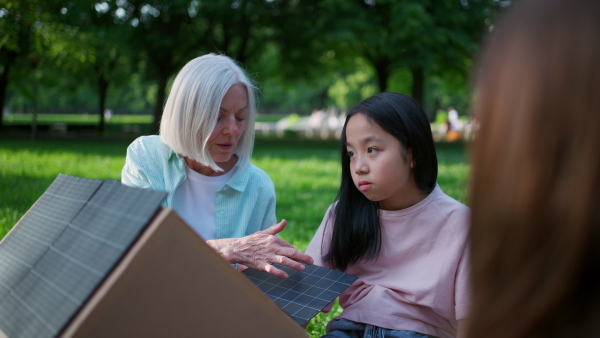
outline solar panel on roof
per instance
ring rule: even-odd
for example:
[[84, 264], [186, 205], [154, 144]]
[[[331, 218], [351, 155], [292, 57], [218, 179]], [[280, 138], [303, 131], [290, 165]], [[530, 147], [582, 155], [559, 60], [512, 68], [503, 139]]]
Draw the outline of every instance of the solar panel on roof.
[[85, 179], [60, 174], [39, 199], [0, 243], [0, 330], [9, 337], [54, 337], [59, 333], [120, 259], [157, 211], [166, 193], [127, 187], [115, 181]]
[[354, 282], [359, 277], [315, 265], [306, 265], [304, 271], [298, 271], [291, 268], [275, 264], [276, 267], [287, 272], [289, 276], [287, 279], [282, 279], [266, 272], [248, 268], [243, 272], [259, 289], [273, 300], [276, 304], [296, 321], [301, 326], [307, 323]]

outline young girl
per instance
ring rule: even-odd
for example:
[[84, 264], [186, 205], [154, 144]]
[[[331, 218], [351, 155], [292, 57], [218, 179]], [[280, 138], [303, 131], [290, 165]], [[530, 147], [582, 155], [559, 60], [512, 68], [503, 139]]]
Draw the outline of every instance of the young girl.
[[469, 302], [468, 249], [467, 242], [468, 234], [469, 208], [443, 193], [437, 183], [437, 160], [429, 122], [422, 108], [410, 97], [397, 93], [383, 93], [362, 101], [349, 112], [341, 135], [342, 163], [342, 179], [337, 202], [330, 206], [306, 253], [313, 257], [317, 264], [358, 276], [358, 280], [339, 296], [339, 302], [344, 312], [327, 325], [327, 337], [455, 337], [463, 328]]

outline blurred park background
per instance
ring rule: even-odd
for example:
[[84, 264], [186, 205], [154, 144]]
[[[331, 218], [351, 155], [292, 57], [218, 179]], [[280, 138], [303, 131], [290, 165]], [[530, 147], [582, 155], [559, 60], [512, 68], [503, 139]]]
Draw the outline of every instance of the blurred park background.
[[[467, 184], [469, 175], [468, 144], [473, 137], [470, 80], [479, 47], [493, 27], [497, 17], [511, 1], [483, 0], [166, 0], [158, 1], [128, 0], [0, 0], [0, 238], [4, 236], [43, 192], [59, 173], [89, 178], [119, 180], [127, 146], [136, 136], [156, 133], [162, 110], [172, 80], [180, 68], [192, 58], [210, 52], [226, 54], [239, 61], [260, 87], [260, 101], [254, 162], [271, 176], [277, 189], [277, 217], [288, 219], [289, 225], [282, 237], [304, 251], [330, 203], [334, 201], [340, 177], [338, 135], [347, 109], [362, 99], [383, 91], [396, 91], [412, 96], [422, 104], [431, 122], [440, 164], [438, 183], [446, 193], [468, 205]], [[341, 310], [335, 306], [333, 313], [318, 315], [307, 329], [315, 338], [324, 332], [324, 324]], [[448, 118], [449, 107], [454, 107], [458, 114], [458, 136], [452, 136]]]
[[[224, 53], [238, 60], [260, 86], [260, 115], [305, 115], [319, 109], [343, 111], [362, 99], [382, 91], [394, 91], [409, 94], [423, 104], [432, 122], [450, 106], [455, 107], [463, 118], [469, 115], [469, 80], [474, 57], [481, 42], [490, 30], [497, 15], [510, 2], [495, 0], [161, 0], [154, 1], [139, 0], [1, 0], [0, 8], [0, 131], [28, 128], [43, 131], [51, 127], [60, 133], [66, 127], [59, 124], [67, 121], [67, 130], [90, 130], [115, 132], [154, 133], [157, 129], [170, 82], [179, 69], [190, 59], [209, 52]], [[131, 129], [109, 127], [120, 121], [131, 125]]]

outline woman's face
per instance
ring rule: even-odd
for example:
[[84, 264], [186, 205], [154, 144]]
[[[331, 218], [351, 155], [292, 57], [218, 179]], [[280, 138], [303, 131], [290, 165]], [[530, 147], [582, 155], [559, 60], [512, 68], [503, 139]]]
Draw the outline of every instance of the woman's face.
[[208, 146], [211, 157], [219, 166], [227, 172], [234, 166], [237, 160], [233, 155], [241, 136], [246, 128], [249, 111], [248, 93], [246, 87], [240, 83], [236, 83], [226, 93], [222, 101], [216, 125], [208, 141]]
[[379, 202], [379, 208], [386, 210], [398, 210], [406, 208], [417, 203], [427, 195], [417, 187], [413, 171], [414, 164], [411, 151], [405, 149], [399, 141], [376, 124], [367, 120], [363, 114], [356, 114], [351, 117], [346, 126], [346, 147], [350, 161], [350, 170], [354, 184], [358, 190], [370, 200]]

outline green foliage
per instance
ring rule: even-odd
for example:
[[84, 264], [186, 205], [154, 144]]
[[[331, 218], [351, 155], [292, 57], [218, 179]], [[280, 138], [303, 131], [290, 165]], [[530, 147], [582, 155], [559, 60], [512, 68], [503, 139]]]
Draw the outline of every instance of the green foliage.
[[337, 80], [330, 87], [328, 93], [335, 105], [343, 109], [348, 109], [360, 101], [366, 98], [374, 95], [378, 93], [378, 88], [374, 81], [374, 76], [372, 71], [366, 63], [358, 57], [355, 61], [356, 62], [355, 71], [347, 74], [340, 74]]
[[256, 119], [257, 122], [276, 122], [288, 116], [287, 114], [260, 114], [260, 112]]
[[392, 73], [388, 81], [388, 89], [389, 91], [402, 93], [410, 96], [412, 91], [412, 75], [409, 69], [405, 68], [399, 68]]
[[431, 1], [425, 0], [404, 0], [362, 1], [332, 0], [328, 9], [336, 11], [338, 19], [333, 22], [331, 30], [327, 34], [337, 55], [359, 56], [370, 65], [379, 91], [389, 91], [392, 76], [397, 72], [409, 70], [412, 74], [410, 91], [401, 90], [423, 103], [425, 98], [429, 99], [428, 104], [435, 103], [435, 98], [431, 99], [420, 95], [426, 90], [431, 90], [426, 84], [426, 79], [446, 72], [458, 76], [462, 79], [459, 90], [463, 96], [462, 88], [465, 88], [469, 62], [475, 52], [481, 37], [485, 32], [497, 2], [493, 0], [471, 2], [448, 0]]
[[294, 90], [291, 90], [284, 84], [275, 77], [270, 77], [261, 82], [260, 101], [259, 111], [271, 112], [272, 111], [278, 113], [284, 112], [289, 113], [305, 114], [310, 112], [315, 109], [328, 106], [330, 102], [327, 98], [327, 84], [310, 84], [304, 81], [298, 81], [295, 85]]
[[447, 111], [442, 109], [438, 109], [436, 112], [434, 123], [439, 124], [445, 124], [448, 119], [448, 113]]
[[424, 104], [429, 111], [450, 105], [466, 111], [469, 95], [467, 84], [471, 60], [481, 36], [492, 23], [498, 2], [494, 0], [470, 1], [440, 0], [365, 1], [361, 0], [309, 0], [303, 1], [265, 0], [228, 1], [152, 0], [110, 1], [102, 2], [87, 0], [62, 2], [54, 0], [6, 1], [0, 4], [0, 29], [4, 34], [0, 39], [0, 73], [9, 71], [6, 107], [13, 111], [39, 111], [98, 112], [104, 96], [106, 108], [129, 113], [154, 112], [159, 118], [169, 81], [185, 62], [196, 56], [209, 52], [225, 53], [238, 60], [262, 86], [262, 107], [265, 111], [307, 113], [316, 108], [326, 108], [333, 104], [346, 108], [384, 88], [414, 96], [414, 87], [420, 84], [412, 78], [416, 66], [424, 70]]
[[460, 72], [454, 71], [442, 71], [437, 74], [428, 77], [426, 96], [426, 101], [430, 103], [430, 108], [435, 110], [440, 108], [445, 110], [451, 106], [456, 108], [460, 113], [464, 112], [468, 112], [468, 108], [470, 104], [469, 81], [467, 75], [471, 66], [471, 60], [465, 61], [464, 71]]

